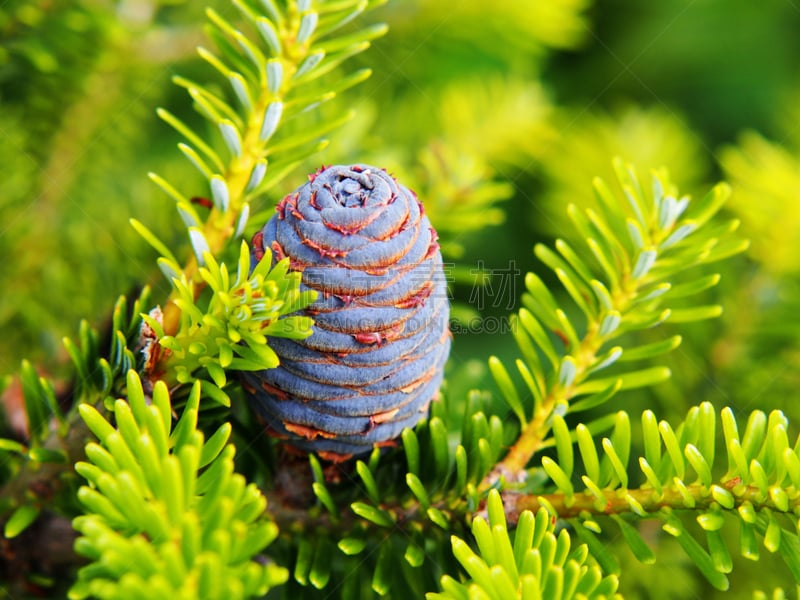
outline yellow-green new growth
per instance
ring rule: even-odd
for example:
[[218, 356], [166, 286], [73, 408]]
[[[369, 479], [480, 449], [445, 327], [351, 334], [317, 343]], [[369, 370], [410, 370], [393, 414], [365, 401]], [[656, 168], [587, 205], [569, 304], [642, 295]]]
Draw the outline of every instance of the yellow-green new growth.
[[231, 427], [225, 423], [207, 441], [196, 427], [201, 385], [196, 381], [180, 419], [172, 427], [172, 407], [165, 383], [157, 382], [151, 398], [147, 400], [136, 372], [130, 371], [127, 377], [127, 400], [117, 400], [114, 405], [115, 427], [88, 403], [80, 406], [81, 417], [99, 440], [86, 446], [87, 461], [76, 463], [76, 471], [88, 481], [77, 493], [88, 514], [76, 518], [72, 524], [81, 535], [74, 548], [91, 562], [79, 571], [78, 580], [70, 591], [70, 598], [156, 598], [165, 600], [207, 598], [233, 599], [260, 596], [287, 579], [287, 571], [257, 557], [278, 535], [277, 525], [265, 518], [266, 500], [254, 484], [247, 484], [242, 476], [234, 473], [234, 447], [228, 443]]
[[248, 371], [275, 368], [279, 359], [267, 343], [267, 336], [301, 339], [311, 335], [311, 317], [291, 315], [313, 302], [317, 294], [312, 290], [300, 291], [301, 273], [289, 271], [289, 259], [285, 258], [271, 268], [271, 253], [267, 248], [262, 260], [252, 269], [251, 253], [246, 242], [241, 242], [236, 276], [232, 277], [224, 263], [220, 264], [209, 252], [204, 253], [204, 265], [197, 271], [209, 290], [210, 297], [195, 301], [193, 287], [184, 274], [172, 281], [178, 295], [173, 300], [181, 311], [181, 327], [175, 335], [165, 335], [161, 322], [149, 315], [141, 315], [158, 338], [160, 360], [146, 367], [151, 375], [167, 381], [190, 382], [197, 378], [205, 379], [204, 390], [208, 393], [212, 385], [216, 388], [214, 397], [228, 403], [221, 389], [227, 382], [226, 369]]
[[555, 534], [555, 520], [541, 507], [535, 515], [530, 511], [522, 511], [512, 541], [505, 518], [505, 510], [499, 493], [493, 489], [489, 494], [487, 503], [488, 521], [479, 515], [472, 521], [472, 531], [477, 547], [477, 553], [460, 537], [452, 536], [451, 541], [454, 555], [470, 577], [464, 581], [458, 581], [448, 574], [441, 578], [442, 592], [426, 594], [427, 600], [510, 600], [516, 598], [523, 600], [565, 600], [573, 598], [597, 599], [621, 597], [616, 593], [619, 581], [615, 575], [604, 576], [599, 566], [591, 559], [586, 545], [579, 546], [570, 552], [570, 537], [565, 529]]

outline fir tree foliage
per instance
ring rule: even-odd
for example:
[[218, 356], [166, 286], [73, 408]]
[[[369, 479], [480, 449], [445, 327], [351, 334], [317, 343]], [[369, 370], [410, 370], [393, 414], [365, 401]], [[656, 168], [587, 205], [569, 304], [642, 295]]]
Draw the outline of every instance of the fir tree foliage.
[[[39, 328], [57, 331], [59, 318], [47, 315], [46, 304], [57, 305], [58, 295], [29, 293], [35, 288], [26, 282], [46, 279], [63, 291], [72, 306], [81, 306], [73, 318], [77, 321], [90, 305], [74, 278], [64, 276], [79, 245], [72, 239], [60, 246], [55, 243], [46, 223], [56, 222], [63, 226], [74, 222], [74, 216], [52, 201], [68, 186], [68, 178], [75, 173], [57, 160], [70, 152], [63, 142], [66, 137], [75, 142], [75, 135], [61, 136], [62, 126], [71, 121], [63, 112], [65, 107], [76, 101], [90, 84], [91, 75], [102, 61], [97, 49], [108, 43], [112, 28], [108, 13], [84, 2], [30, 2], [13, 0], [0, 7], [0, 98], [2, 102], [0, 160], [3, 164], [2, 191], [0, 198], [0, 217], [5, 225], [0, 247], [4, 256], [25, 256], [20, 260], [0, 266], [0, 276], [5, 281], [17, 281], [16, 285], [4, 285], [4, 294], [0, 301], [0, 325], [4, 333], [3, 355], [14, 356], [13, 349], [19, 349], [14, 361], [23, 356], [39, 361], [45, 356], [52, 358], [60, 347], [60, 335], [36, 335]], [[116, 291], [104, 300], [105, 309], [115, 299]], [[91, 130], [92, 124], [82, 119], [84, 131]], [[32, 207], [42, 219], [30, 219]], [[37, 241], [35, 253], [28, 250], [33, 240]], [[116, 282], [110, 274], [108, 283]]]
[[184, 277], [173, 281], [178, 295], [173, 302], [181, 309], [184, 324], [174, 337], [166, 335], [159, 320], [149, 315], [142, 316], [157, 338], [159, 346], [167, 353], [168, 372], [159, 374], [163, 380], [175, 379], [179, 384], [193, 381], [198, 371], [204, 371], [205, 392], [227, 405], [230, 401], [222, 390], [227, 382], [226, 369], [239, 371], [260, 370], [277, 366], [278, 358], [267, 344], [266, 337], [306, 338], [311, 332], [311, 318], [291, 315], [312, 302], [316, 295], [313, 291], [299, 291], [300, 273], [288, 273], [289, 259], [283, 259], [270, 271], [271, 254], [267, 249], [265, 258], [252, 269], [249, 247], [242, 241], [236, 275], [232, 277], [224, 263], [219, 264], [209, 252], [203, 252], [204, 266], [197, 272], [212, 293], [202, 313], [195, 304], [191, 286]]
[[[618, 528], [636, 558], [647, 564], [657, 558], [631, 522], [658, 517], [664, 531], [673, 536], [713, 586], [724, 590], [729, 586], [726, 576], [733, 568], [732, 553], [721, 533], [726, 524], [735, 523], [739, 530], [739, 542], [733, 550], [754, 561], [760, 557], [759, 542], [771, 553], [778, 553], [795, 576], [800, 578], [800, 547], [795, 525], [797, 488], [800, 463], [797, 444], [789, 443], [787, 418], [779, 411], [753, 411], [746, 420], [736, 418], [731, 408], [723, 408], [718, 417], [709, 402], [690, 409], [685, 420], [674, 425], [656, 418], [652, 411], [645, 411], [641, 418], [644, 453], [637, 458], [631, 444], [631, 425], [627, 412], [616, 413], [613, 433], [601, 440], [602, 456], [587, 428], [580, 423], [575, 429], [578, 452], [574, 453], [575, 442], [560, 416], [554, 421], [553, 432], [558, 453], [556, 461], [545, 457], [542, 464], [558, 491], [535, 498], [512, 493], [506, 495], [506, 508], [513, 514], [545, 505], [560, 517], [574, 520], [578, 535], [597, 551], [601, 542], [594, 536], [602, 531], [599, 521], [608, 521], [608, 527]], [[583, 490], [572, 484], [576, 454], [580, 456], [584, 472], [579, 475]], [[619, 566], [605, 553], [596, 556], [608, 572], [618, 572]], [[722, 430], [726, 452], [716, 452], [718, 429]], [[699, 537], [688, 524], [692, 519], [701, 527]], [[638, 471], [639, 485], [633, 485], [633, 473]]]
[[[614, 181], [594, 180], [595, 207], [568, 207], [571, 234], [533, 251], [548, 273], [526, 275], [527, 291], [511, 327], [521, 356], [510, 366], [494, 356], [488, 362], [498, 393], [474, 388], [463, 397], [452, 382], [415, 430], [405, 429], [397, 445], [335, 469], [308, 455], [308, 481], [255, 468], [230, 443], [235, 424], [254, 446], [257, 431], [228, 411], [222, 423], [198, 420], [201, 409], [228, 403], [237, 393], [235, 371], [268, 368], [276, 363], [265, 336], [303, 337], [312, 324], [291, 314], [312, 301], [284, 260], [270, 269], [269, 255], [254, 269], [248, 244], [241, 241], [257, 198], [277, 187], [344, 118], [316, 108], [369, 75], [367, 69], [346, 74], [338, 67], [385, 30], [380, 24], [356, 31], [343, 27], [376, 3], [365, 0], [306, 1], [232, 0], [229, 12], [208, 10], [208, 32], [218, 50], [199, 53], [218, 75], [217, 86], [177, 78], [213, 134], [208, 136], [164, 109], [158, 114], [187, 139], [179, 150], [205, 178], [207, 189], [189, 194], [155, 173], [150, 178], [174, 200], [193, 252], [184, 260], [141, 221], [133, 226], [159, 254], [158, 264], [172, 285], [161, 317], [146, 291], [130, 305], [122, 297], [114, 312], [107, 346], [87, 323], [65, 347], [75, 367], [74, 407], [66, 409], [51, 382], [26, 362], [22, 375], [29, 440], [0, 439], [5, 483], [0, 495], [7, 539], [23, 533], [44, 509], [72, 510], [53, 495], [77, 497], [76, 551], [88, 560], [69, 594], [74, 598], [161, 597], [198, 598], [319, 595], [451, 598], [615, 598], [624, 575], [602, 536], [618, 532], [638, 560], [649, 565], [659, 558], [638, 529], [655, 519], [713, 586], [725, 590], [736, 554], [761, 559], [761, 546], [780, 557], [800, 583], [800, 546], [796, 527], [800, 445], [790, 443], [790, 422], [783, 413], [754, 411], [745, 419], [702, 402], [680, 422], [660, 420], [649, 410], [639, 420], [609, 407], [621, 391], [659, 384], [671, 375], [659, 361], [682, 342], [671, 328], [718, 316], [722, 307], [697, 300], [721, 278], [696, 270], [745, 250], [748, 244], [733, 234], [739, 223], [719, 216], [731, 190], [722, 183], [697, 200], [681, 195], [661, 168], [645, 180], [620, 159], [613, 163]], [[431, 143], [421, 154], [444, 221], [451, 207], [458, 229], [479, 229], [481, 213], [509, 195], [509, 186], [486, 178], [495, 171]], [[585, 2], [552, 3], [571, 23], [558, 34], [539, 34], [540, 45], [574, 46]], [[526, 12], [519, 28], [538, 27], [525, 3], [510, 3], [502, 10]], [[307, 485], [308, 497], [286, 499], [287, 487]], [[668, 330], [658, 339], [642, 342], [638, 332]], [[723, 533], [728, 526], [739, 529], [734, 547]], [[459, 252], [456, 227], [451, 230], [453, 254]], [[263, 492], [245, 478], [250, 476], [265, 483]], [[545, 281], [556, 280], [563, 289], [555, 293]], [[496, 399], [504, 401], [513, 418], [507, 418]], [[439, 4], [425, 3], [427, 12], [441, 11]], [[466, 15], [478, 4], [459, 5]]]
[[[658, 357], [680, 345], [680, 336], [665, 336], [662, 341], [626, 346], [632, 332], [672, 322], [685, 323], [720, 315], [719, 306], [687, 306], [680, 301], [716, 284], [718, 275], [691, 276], [691, 268], [726, 258], [747, 248], [747, 243], [731, 235], [738, 223], [717, 221], [715, 216], [729, 195], [729, 188], [722, 183], [696, 202], [680, 196], [662, 172], [652, 174], [651, 185], [645, 189], [631, 166], [617, 160], [614, 165], [622, 193], [615, 195], [602, 180], [593, 183], [599, 210], [567, 208], [582, 247], [558, 239], [555, 252], [540, 244], [534, 253], [553, 271], [575, 306], [561, 308], [537, 274], [526, 275], [527, 292], [513, 330], [523, 356], [515, 367], [525, 386], [521, 392], [503, 363], [494, 357], [489, 364], [500, 392], [519, 422], [520, 430], [506, 455], [488, 440], [503, 440], [507, 434], [500, 420], [489, 420], [468, 403], [467, 422], [482, 423], [483, 436], [467, 453], [462, 445], [455, 450], [454, 480], [467, 483], [468, 464], [476, 457], [478, 479], [460, 489], [472, 511], [481, 503], [482, 489], [502, 488], [506, 514], [515, 521], [524, 509], [546, 509], [553, 518], [581, 519], [575, 530], [606, 574], [620, 574], [618, 565], [595, 535], [602, 530], [594, 517], [611, 514], [638, 559], [651, 563], [656, 557], [636, 531], [635, 520], [652, 516], [628, 489], [631, 430], [628, 413], [609, 414], [586, 424], [568, 427], [565, 417], [605, 405], [620, 390], [652, 385], [670, 376], [664, 367], [635, 368], [631, 365]], [[728, 489], [712, 482], [702, 460], [714, 461], [714, 430], [708, 423], [709, 404], [690, 412], [691, 421], [673, 430], [665, 421], [661, 425], [672, 451], [661, 451], [659, 437], [645, 431], [647, 451], [681, 457], [685, 444], [691, 444], [686, 461], [704, 475], [706, 503], [695, 503], [674, 491], [685, 502], [678, 507], [700, 510], [730, 499]], [[463, 597], [468, 589], [483, 597], [496, 597], [499, 590], [518, 580], [513, 564], [482, 562], [461, 549], [458, 557], [472, 578], [464, 590], [443, 579], [447, 597]], [[667, 507], [664, 525], [713, 584], [723, 589], [728, 584], [722, 571], [729, 563], [715, 563]], [[589, 474], [582, 479], [590, 503], [577, 505], [573, 474], [576, 443]], [[451, 527], [446, 518], [464, 509], [451, 501], [447, 511], [427, 509], [429, 517]], [[660, 476], [684, 491], [687, 485], [661, 461], [657, 462]], [[431, 433], [434, 457], [447, 456], [446, 436]], [[663, 502], [664, 484], [655, 479], [645, 483], [645, 489]], [[599, 459], [593, 437], [611, 427], [613, 432], [602, 441], [605, 457]], [[531, 458], [549, 447], [557, 448], [557, 460], [546, 456], [529, 468]], [[430, 504], [429, 495], [414, 484], [415, 496], [423, 505]], [[420, 446], [404, 436], [407, 455]], [[536, 592], [545, 598], [545, 586], [555, 584], [541, 581]], [[720, 538], [712, 533], [713, 552], [718, 551]], [[446, 467], [435, 476], [449, 482]], [[433, 417], [428, 426], [448, 427]], [[512, 597], [527, 597], [520, 587]], [[722, 481], [737, 481], [735, 472]], [[476, 434], [465, 430], [465, 442]], [[735, 421], [728, 410], [729, 430]], [[693, 438], [689, 432], [703, 436], [702, 442]], [[410, 455], [409, 466], [419, 463]], [[698, 423], [701, 408], [706, 418]], [[680, 478], [686, 474], [681, 461]], [[664, 503], [649, 511], [665, 509]], [[646, 414], [648, 424], [655, 417]]]
[[487, 500], [488, 521], [479, 515], [473, 520], [471, 529], [479, 554], [475, 553], [463, 539], [453, 535], [451, 542], [454, 554], [471, 579], [460, 582], [445, 574], [441, 582], [443, 593], [427, 593], [428, 600], [459, 600], [469, 598], [489, 598], [499, 600], [518, 598], [529, 600], [544, 598], [557, 600], [576, 597], [596, 599], [614, 597], [618, 584], [616, 575], [603, 576], [599, 567], [589, 556], [588, 547], [584, 544], [571, 551], [569, 534], [563, 528], [557, 536], [554, 529], [555, 521], [543, 507], [535, 514], [527, 510], [520, 513], [512, 541], [509, 535], [503, 504], [499, 492], [491, 490]]
[[[631, 364], [658, 356], [677, 347], [681, 337], [674, 336], [642, 346], [626, 348], [619, 343], [621, 335], [666, 323], [685, 323], [719, 316], [721, 306], [681, 306], [681, 301], [717, 284], [719, 275], [692, 277], [683, 273], [693, 267], [726, 258], [747, 248], [747, 242], [731, 235], [738, 225], [736, 221], [716, 223], [712, 219], [730, 194], [728, 186], [721, 183], [696, 202], [678, 194], [663, 174], [653, 173], [650, 187], [644, 188], [632, 167], [616, 160], [615, 169], [624, 200], [615, 196], [607, 184], [595, 178], [594, 188], [599, 210], [567, 208], [583, 249], [557, 239], [554, 251], [543, 245], [535, 247], [536, 256], [551, 269], [575, 306], [564, 309], [559, 305], [540, 277], [530, 272], [526, 277], [527, 291], [513, 329], [523, 357], [515, 366], [526, 387], [521, 395], [504, 365], [494, 357], [489, 364], [499, 389], [523, 428], [521, 436], [495, 470], [495, 476], [516, 478], [544, 442], [552, 426], [553, 416], [584, 411], [607, 403], [619, 390], [651, 385], [670, 377], [665, 367], [632, 368]], [[561, 341], [558, 347], [552, 333]]]
[[[208, 35], [217, 45], [217, 54], [201, 47], [197, 52], [223, 79], [230, 92], [222, 95], [214, 88], [176, 76], [175, 83], [186, 89], [200, 115], [209, 121], [218, 138], [213, 142], [206, 141], [178, 117], [161, 108], [158, 115], [187, 139], [178, 148], [207, 179], [209, 198], [188, 197], [155, 173], [150, 178], [174, 200], [194, 252], [183, 266], [163, 243], [143, 223], [132, 219], [133, 226], [159, 253], [158, 265], [174, 287], [162, 314], [146, 318], [158, 341], [151, 362], [144, 367], [159, 377], [188, 382], [202, 369], [207, 389], [225, 404], [225, 369], [256, 370], [277, 366], [277, 358], [266, 344], [267, 335], [282, 337], [308, 337], [311, 323], [298, 317], [279, 318], [309, 305], [316, 297], [310, 292], [299, 292], [300, 275], [287, 273], [288, 261], [283, 262], [267, 275], [268, 259], [251, 276], [248, 246], [241, 245], [236, 279], [231, 282], [226, 265], [218, 260], [246, 230], [252, 200], [265, 192], [308, 155], [326, 144], [321, 137], [349, 119], [348, 115], [314, 121], [302, 117], [370, 75], [369, 69], [360, 69], [318, 89], [317, 82], [349, 58], [369, 47], [370, 40], [383, 34], [386, 28], [379, 24], [341, 35], [337, 31], [372, 6], [367, 0], [328, 3], [292, 2], [283, 7], [270, 0], [237, 0], [232, 3], [248, 34], [217, 12], [208, 9]], [[209, 206], [202, 217], [197, 204]]]
[[[593, 3], [589, 0], [554, 0], [550, 2], [530, 2], [523, 0], [510, 0], [493, 7], [491, 18], [486, 18], [486, 5], [478, 0], [466, 0], [449, 6], [433, 0], [409, 0], [405, 3], [390, 5], [390, 9], [398, 13], [392, 21], [399, 32], [420, 27], [427, 31], [436, 28], [438, 35], [422, 51], [417, 65], [408, 65], [409, 73], [420, 79], [432, 76], [421, 67], [431, 58], [430, 54], [446, 53], [445, 60], [456, 72], [465, 64], [456, 59], [461, 58], [479, 63], [479, 68], [487, 74], [499, 63], [515, 63], [523, 53], [530, 61], [523, 68], [541, 68], [549, 48], [576, 48], [587, 39], [587, 10]], [[401, 46], [396, 51], [400, 56], [406, 49]]]
[[74, 526], [82, 536], [76, 542], [76, 551], [91, 560], [81, 571], [70, 593], [70, 598], [200, 598], [245, 598], [263, 595], [269, 588], [286, 580], [286, 569], [252, 559], [278, 535], [277, 527], [264, 517], [266, 501], [258, 488], [234, 472], [234, 447], [228, 443], [231, 427], [226, 423], [206, 440], [196, 426], [201, 387], [196, 381], [179, 420], [172, 426], [172, 408], [166, 384], [158, 382], [148, 405], [137, 373], [128, 371], [126, 399], [114, 403], [114, 426], [87, 403], [80, 407], [81, 416], [100, 443], [86, 445], [87, 461], [77, 463], [75, 469], [89, 484], [78, 489], [78, 498], [88, 513], [75, 519]]
[[544, 192], [538, 203], [543, 207], [545, 220], [533, 226], [565, 236], [572, 226], [564, 207], [573, 204], [581, 208], [597, 207], [592, 189], [584, 183], [598, 176], [614, 185], [616, 175], [608, 157], [624, 156], [641, 174], [668, 164], [670, 177], [680, 182], [684, 193], [702, 192], [708, 177], [708, 161], [699, 138], [675, 112], [660, 106], [646, 108], [629, 104], [623, 104], [609, 111], [584, 112], [577, 107], [561, 108], [555, 111], [553, 121], [559, 126], [561, 133], [537, 155], [532, 156], [540, 163]]

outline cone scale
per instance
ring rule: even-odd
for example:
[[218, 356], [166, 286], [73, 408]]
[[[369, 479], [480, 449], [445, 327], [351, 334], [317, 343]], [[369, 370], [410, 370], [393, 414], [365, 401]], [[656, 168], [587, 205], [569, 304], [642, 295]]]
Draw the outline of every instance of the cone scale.
[[288, 256], [291, 269], [301, 271], [304, 288], [318, 291], [318, 300], [303, 312], [315, 318], [314, 333], [303, 340], [269, 338], [269, 343], [280, 359], [280, 367], [243, 375], [244, 386], [269, 431], [296, 447], [337, 461], [368, 452], [375, 446], [390, 445], [405, 427], [412, 427], [426, 415], [431, 400], [437, 396], [450, 347], [449, 310], [445, 277], [436, 234], [415, 194], [382, 170], [364, 165], [323, 167], [309, 177], [309, 181], [278, 203], [276, 214], [253, 238], [253, 256], [258, 260], [271, 255], [274, 262]]

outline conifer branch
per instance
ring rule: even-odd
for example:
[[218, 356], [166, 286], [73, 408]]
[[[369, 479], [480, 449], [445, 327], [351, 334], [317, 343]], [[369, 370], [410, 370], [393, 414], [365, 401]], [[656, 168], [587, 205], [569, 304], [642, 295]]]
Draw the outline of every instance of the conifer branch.
[[[306, 131], [275, 143], [274, 138], [280, 139], [279, 128], [289, 118], [335, 96], [334, 91], [307, 98], [295, 98], [295, 92], [353, 55], [368, 48], [370, 39], [384, 34], [385, 27], [373, 27], [337, 44], [326, 36], [336, 27], [317, 29], [319, 13], [301, 2], [289, 2], [284, 12], [272, 3], [269, 11], [254, 3], [244, 0], [233, 3], [253, 29], [261, 35], [259, 40], [248, 38], [218, 13], [209, 8], [210, 31], [220, 50], [220, 57], [201, 47], [198, 54], [228, 80], [241, 107], [237, 110], [203, 86], [181, 78], [175, 82], [186, 88], [201, 113], [220, 131], [229, 155], [226, 161], [178, 119], [163, 109], [160, 116], [188, 138], [194, 147], [183, 145], [182, 150], [209, 180], [212, 203], [208, 216], [202, 221], [187, 199], [156, 175], [151, 176], [178, 204], [178, 209], [193, 222], [190, 231], [195, 252], [181, 268], [171, 264], [170, 274], [185, 281], [195, 299], [206, 285], [198, 270], [204, 261], [203, 251], [218, 257], [230, 239], [241, 234], [248, 217], [250, 200], [276, 181], [276, 177], [318, 144], [308, 145], [342, 120], [327, 124], [310, 135]], [[181, 293], [177, 288], [164, 305], [163, 328], [166, 335], [175, 335], [180, 327], [181, 308], [176, 301]], [[347, 3], [340, 8], [322, 3], [319, 9], [331, 25], [351, 19], [364, 10], [364, 5]], [[369, 77], [368, 69], [342, 80], [338, 92]], [[268, 167], [268, 163], [277, 159], [277, 163]]]
[[212, 596], [254, 597], [265, 594], [269, 588], [284, 582], [288, 572], [268, 561], [255, 560], [258, 554], [277, 537], [278, 529], [267, 517], [265, 499], [253, 484], [247, 484], [241, 475], [233, 473], [234, 447], [227, 442], [232, 428], [226, 423], [205, 440], [197, 425], [201, 386], [197, 381], [179, 419], [173, 426], [171, 401], [165, 384], [159, 381], [148, 404], [138, 375], [132, 370], [127, 375], [127, 399], [114, 402], [115, 427], [90, 405], [80, 405], [81, 417], [100, 442], [87, 445], [87, 462], [78, 462], [74, 468], [88, 482], [76, 494], [88, 513], [74, 519], [74, 527], [82, 534], [76, 543], [76, 551], [91, 561], [80, 570], [70, 598], [135, 598], [153, 594], [162, 598]]
[[[611, 436], [602, 440], [603, 457], [599, 457], [592, 437], [584, 425], [578, 425], [573, 439], [560, 416], [553, 419], [557, 459], [543, 458], [542, 468], [558, 490], [539, 494], [503, 492], [503, 502], [507, 520], [513, 524], [523, 511], [546, 509], [551, 515], [570, 520], [582, 538], [590, 540], [601, 531], [601, 518], [612, 517], [634, 554], [644, 562], [654, 562], [655, 556], [630, 522], [654, 518], [661, 520], [664, 531], [676, 537], [693, 562], [715, 587], [726, 590], [728, 583], [725, 574], [732, 569], [730, 554], [720, 532], [727, 521], [739, 522], [741, 553], [752, 556], [757, 534], [771, 552], [779, 552], [795, 576], [800, 578], [800, 558], [796, 552], [800, 540], [797, 536], [795, 516], [800, 507], [800, 456], [798, 446], [790, 446], [788, 435], [788, 419], [778, 410], [768, 416], [760, 411], [752, 412], [741, 437], [736, 417], [728, 407], [719, 413], [726, 449], [723, 475], [714, 475], [722, 469], [715, 457], [717, 419], [711, 404], [704, 403], [689, 410], [685, 421], [674, 426], [664, 421], [658, 421], [650, 410], [642, 415], [643, 454], [637, 462], [644, 481], [639, 486], [631, 485], [631, 436], [627, 413], [619, 412]], [[685, 517], [694, 517], [707, 539], [707, 552], [681, 522]], [[573, 445], [577, 443], [585, 473], [579, 477], [586, 489], [578, 491], [574, 483]]]
[[[302, 338], [311, 334], [310, 320], [286, 316], [315, 300], [313, 292], [299, 292], [300, 275], [287, 273], [288, 261], [279, 264], [268, 274], [272, 248], [241, 246], [237, 279], [231, 282], [222, 258], [234, 239], [245, 234], [252, 200], [280, 181], [299, 161], [325, 144], [321, 137], [350, 118], [349, 113], [310, 124], [302, 116], [370, 76], [370, 69], [362, 69], [319, 89], [316, 82], [351, 57], [369, 47], [370, 41], [386, 32], [382, 24], [343, 34], [337, 30], [369, 7], [368, 2], [288, 2], [285, 7], [253, 0], [232, 0], [243, 21], [241, 29], [209, 8], [209, 34], [218, 48], [218, 54], [199, 47], [199, 55], [223, 77], [236, 103], [208, 87], [177, 76], [174, 82], [187, 90], [199, 113], [210, 122], [226, 149], [218, 153], [218, 141], [206, 141], [182, 120], [161, 108], [157, 114], [187, 139], [178, 148], [208, 180], [208, 198], [187, 196], [154, 173], [150, 178], [175, 201], [194, 251], [183, 264], [145, 225], [134, 219], [131, 224], [160, 255], [157, 263], [174, 287], [164, 306], [144, 318], [150, 330], [144, 370], [151, 380], [184, 383], [201, 378], [207, 393], [223, 404], [228, 404], [225, 369], [252, 370], [275, 368], [278, 359], [267, 343], [267, 336]], [[261, 267], [249, 278], [249, 269], [261, 260]]]
[[[653, 174], [652, 191], [646, 194], [632, 168], [617, 160], [615, 168], [628, 205], [627, 211], [602, 180], [593, 183], [601, 212], [588, 209], [584, 215], [574, 205], [567, 209], [590, 255], [596, 260], [592, 266], [563, 240], [556, 241], [557, 253], [539, 244], [535, 254], [553, 271], [585, 318], [582, 336], [538, 277], [529, 273], [525, 281], [530, 294], [522, 298], [526, 307], [518, 314], [516, 338], [526, 360], [517, 364], [533, 406], [524, 406], [504, 366], [494, 358], [490, 362], [496, 382], [523, 426], [521, 434], [483, 484], [484, 488], [492, 485], [500, 478], [515, 482], [523, 476], [524, 468], [547, 440], [554, 415], [583, 410], [607, 402], [618, 390], [657, 383], [670, 376], [666, 368], [650, 368], [597, 379], [594, 374], [619, 362], [653, 356], [673, 349], [681, 342], [679, 337], [646, 347], [626, 349], [619, 345], [608, 348], [622, 333], [653, 327], [667, 321], [684, 322], [719, 316], [721, 307], [709, 306], [684, 309], [663, 307], [675, 297], [693, 294], [715, 284], [718, 278], [701, 278], [679, 286], [673, 283], [686, 269], [729, 256], [746, 248], [748, 243], [728, 238], [736, 223], [715, 227], [703, 227], [731, 193], [725, 184], [718, 185], [702, 200], [692, 203], [687, 196], [679, 199], [662, 174]], [[549, 336], [554, 335], [563, 342], [564, 352], [557, 350]], [[549, 372], [542, 366], [541, 355], [549, 361]]]
[[526, 509], [520, 516], [513, 542], [508, 534], [508, 525], [500, 495], [496, 490], [491, 490], [487, 502], [487, 518], [479, 516], [473, 520], [471, 530], [477, 546], [477, 552], [473, 551], [465, 541], [454, 535], [451, 539], [453, 553], [469, 576], [467, 580], [458, 580], [446, 574], [441, 579], [442, 593], [430, 593], [425, 596], [429, 600], [438, 600], [470, 598], [485, 598], [493, 600], [540, 598], [621, 598], [616, 592], [619, 582], [616, 573], [604, 574], [602, 568], [592, 558], [585, 543], [572, 550], [570, 537], [565, 529], [555, 535], [555, 522], [543, 508], [534, 513]]

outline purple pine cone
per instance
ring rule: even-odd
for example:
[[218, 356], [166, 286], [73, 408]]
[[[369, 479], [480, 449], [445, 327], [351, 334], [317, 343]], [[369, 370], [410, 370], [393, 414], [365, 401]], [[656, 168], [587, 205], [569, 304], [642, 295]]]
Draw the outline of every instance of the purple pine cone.
[[309, 182], [284, 198], [278, 205], [276, 214], [253, 239], [253, 254], [259, 261], [268, 247], [275, 262], [288, 256], [292, 270], [302, 271], [303, 286], [319, 291], [319, 299], [305, 311], [315, 319], [314, 334], [303, 340], [269, 338], [269, 344], [281, 359], [279, 368], [243, 374], [244, 384], [271, 432], [303, 450], [314, 451], [335, 461], [370, 451], [374, 445], [388, 445], [406, 427], [412, 427], [426, 414], [430, 401], [437, 396], [450, 347], [449, 314], [446, 285], [437, 236], [414, 193], [399, 184], [383, 170], [363, 165], [323, 167], [309, 177]]

